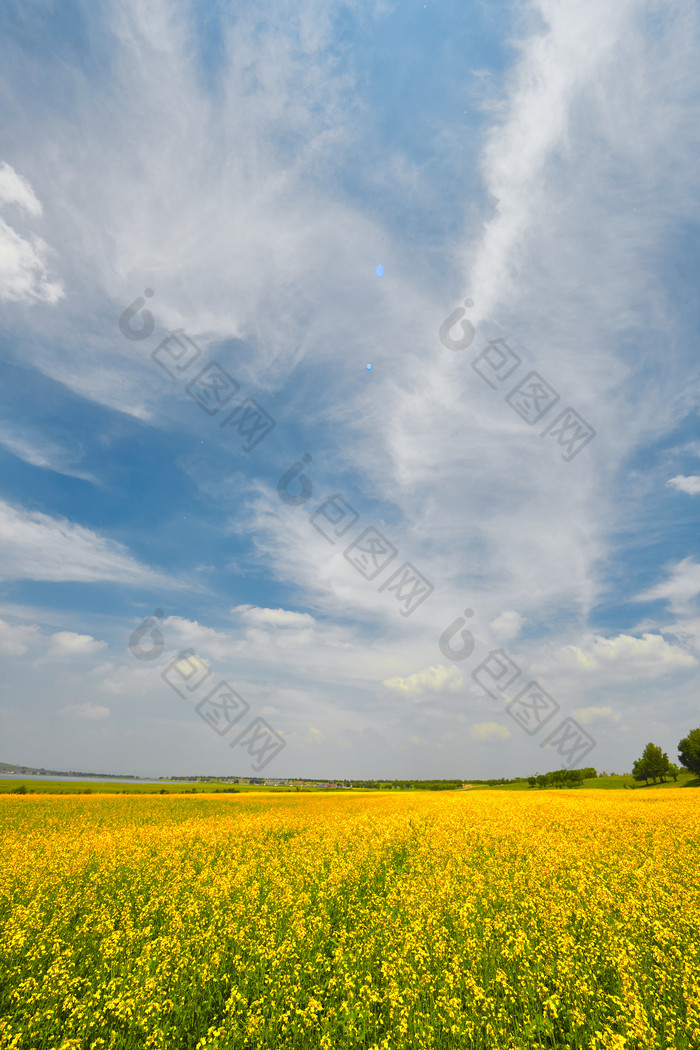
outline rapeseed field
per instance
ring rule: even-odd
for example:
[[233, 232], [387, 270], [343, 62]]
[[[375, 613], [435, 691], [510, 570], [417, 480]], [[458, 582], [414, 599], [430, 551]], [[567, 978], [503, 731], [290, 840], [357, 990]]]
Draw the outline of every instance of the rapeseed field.
[[700, 798], [694, 790], [615, 792], [584, 791], [244, 796], [0, 797], [0, 1049], [16, 1050], [247, 1050], [251, 1048], [484, 1048], [506, 1050], [564, 1047], [604, 1050], [700, 1049]]

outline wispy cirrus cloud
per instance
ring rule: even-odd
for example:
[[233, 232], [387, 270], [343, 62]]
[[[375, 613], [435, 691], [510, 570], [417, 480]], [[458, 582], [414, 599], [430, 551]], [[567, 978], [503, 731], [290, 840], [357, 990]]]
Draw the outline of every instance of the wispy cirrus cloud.
[[96, 582], [101, 581], [144, 586], [153, 585], [170, 588], [181, 585], [165, 575], [154, 571], [133, 558], [122, 544], [105, 538], [95, 532], [67, 520], [0, 501], [0, 580], [31, 580]]
[[76, 468], [74, 455], [55, 442], [47, 440], [35, 431], [25, 426], [18, 426], [0, 422], [0, 444], [19, 458], [31, 465], [67, 476], [97, 484], [96, 478], [91, 475]]
[[649, 588], [636, 596], [634, 600], [640, 602], [644, 601], [665, 600], [674, 612], [686, 613], [691, 611], [700, 592], [700, 563], [690, 556], [678, 562], [667, 567], [667, 579]]
[[[64, 296], [62, 283], [49, 279], [48, 262], [50, 250], [47, 244], [39, 237], [30, 233], [24, 238], [0, 216], [0, 301], [29, 303], [39, 301], [55, 304]], [[43, 209], [29, 181], [3, 160], [0, 164], [0, 209], [7, 205], [14, 205], [32, 218], [40, 218]]]
[[[81, 5], [83, 39], [110, 46], [109, 64], [67, 57], [37, 16], [32, 49], [18, 39], [4, 57], [2, 79], [15, 174], [4, 173], [5, 217], [13, 234], [36, 252], [39, 231], [57, 251], [55, 267], [70, 294], [27, 311], [56, 279], [9, 246], [19, 306], [6, 348], [24, 368], [41, 370], [92, 402], [91, 434], [107, 437], [101, 414], [113, 408], [128, 418], [100, 465], [101, 492], [26, 470], [28, 490], [8, 492], [0, 520], [6, 540], [0, 573], [5, 580], [89, 581], [166, 588], [171, 581], [107, 538], [111, 524], [93, 497], [125, 492], [113, 534], [131, 515], [148, 547], [152, 506], [167, 549], [204, 564], [219, 593], [158, 622], [170, 650], [193, 646], [219, 675], [237, 676], [290, 719], [284, 730], [303, 739], [310, 724], [324, 735], [318, 761], [332, 762], [334, 729], [342, 727], [355, 769], [365, 769], [372, 746], [397, 771], [413, 738], [417, 765], [439, 722], [471, 703], [470, 673], [495, 639], [560, 699], [606, 727], [628, 692], [654, 703], [696, 669], [684, 644], [694, 639], [695, 559], [687, 549], [647, 555], [646, 581], [656, 557], [670, 558], [669, 579], [646, 592], [679, 610], [675, 647], [658, 624], [631, 627], [628, 592], [600, 627], [613, 566], [635, 590], [632, 557], [659, 525], [643, 499], [652, 482], [670, 515], [682, 507], [689, 536], [696, 476], [681, 458], [653, 473], [630, 470], [629, 462], [691, 414], [699, 399], [689, 304], [697, 282], [686, 234], [698, 217], [697, 158], [700, 148], [697, 59], [698, 13], [689, 0], [655, 13], [641, 0], [537, 0], [489, 14], [490, 43], [483, 55], [463, 51], [456, 35], [439, 54], [422, 114], [410, 100], [390, 110], [386, 87], [429, 43], [433, 12], [424, 8], [419, 32], [401, 5], [270, 1], [221, 9], [215, 56], [207, 49], [193, 9], [179, 0], [122, 0], [110, 9]], [[273, 408], [279, 423], [272, 440], [231, 470], [226, 435], [149, 356], [163, 333], [180, 325]], [[596, 440], [570, 465], [470, 366], [477, 352], [495, 335], [504, 336], [546, 380], [597, 429]], [[388, 540], [436, 586], [430, 601], [404, 622], [391, 595], [360, 575], [341, 552], [361, 528], [380, 521]], [[69, 439], [23, 424], [26, 405], [19, 399], [0, 441], [26, 464], [80, 478]], [[127, 664], [85, 672], [120, 697], [120, 710], [161, 688], [156, 667]], [[359, 514], [357, 530], [333, 544], [308, 521], [324, 498], [340, 489]], [[440, 634], [466, 607], [474, 610], [475, 657], [457, 667], [438, 666]], [[478, 333], [470, 350], [454, 354], [439, 344], [437, 326], [468, 293]], [[148, 286], [156, 326], [151, 341], [128, 343], [118, 330], [119, 313]], [[279, 503], [276, 480], [306, 450], [314, 497], [302, 508]], [[512, 769], [522, 760], [523, 735], [486, 722], [471, 740], [470, 763], [489, 739]], [[448, 3], [440, 17], [482, 31], [484, 6]], [[474, 97], [468, 70], [489, 63], [477, 106], [465, 113], [461, 96]], [[4, 640], [16, 655], [31, 652], [31, 622]], [[87, 621], [55, 623], [77, 637], [104, 637]], [[431, 198], [449, 201], [449, 209], [420, 221], [418, 206]], [[449, 760], [463, 770], [465, 740], [455, 740]], [[227, 571], [217, 573], [228, 514]], [[140, 460], [147, 460], [146, 483], [135, 484]], [[448, 151], [457, 175], [443, 176]], [[414, 126], [401, 136], [395, 116]]]
[[575, 109], [583, 93], [591, 88], [598, 74], [609, 75], [619, 41], [639, 5], [633, 0], [622, 0], [613, 8], [600, 2], [563, 4], [557, 0], [539, 0], [530, 8], [546, 22], [545, 31], [533, 33], [523, 46], [520, 59], [512, 73], [508, 95], [502, 107], [504, 115], [493, 128], [483, 156], [484, 178], [496, 202], [495, 216], [486, 224], [483, 237], [472, 266], [474, 302], [480, 316], [490, 317], [504, 298], [518, 294], [517, 282], [513, 280], [525, 235], [531, 234], [542, 210], [551, 176], [550, 165], [575, 132]]

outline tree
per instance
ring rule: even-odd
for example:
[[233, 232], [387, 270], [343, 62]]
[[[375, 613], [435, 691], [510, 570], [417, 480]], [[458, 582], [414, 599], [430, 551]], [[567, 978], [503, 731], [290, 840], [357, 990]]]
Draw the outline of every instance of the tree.
[[669, 763], [668, 773], [673, 779], [676, 783], [680, 772], [679, 767], [674, 763]]
[[642, 756], [635, 764], [633, 771], [635, 779], [643, 779], [647, 782], [650, 777], [656, 784], [657, 777], [664, 783], [664, 777], [669, 771], [670, 764], [667, 756], [660, 747], [649, 741]]
[[644, 780], [647, 785], [650, 776], [649, 772], [643, 764], [641, 759], [639, 759], [634, 761], [632, 771], [635, 780]]
[[683, 738], [678, 745], [679, 758], [685, 768], [694, 773], [700, 776], [700, 727], [691, 731], [686, 738]]

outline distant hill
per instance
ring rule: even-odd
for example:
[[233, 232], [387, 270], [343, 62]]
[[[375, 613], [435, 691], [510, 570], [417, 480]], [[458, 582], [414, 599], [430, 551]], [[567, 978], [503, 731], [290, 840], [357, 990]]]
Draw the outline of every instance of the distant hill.
[[31, 767], [0, 762], [0, 773], [17, 773], [27, 775], [66, 776], [91, 777], [112, 777], [120, 779], [138, 779], [134, 775], [122, 774], [90, 773], [79, 771], [60, 771], [42, 768]]

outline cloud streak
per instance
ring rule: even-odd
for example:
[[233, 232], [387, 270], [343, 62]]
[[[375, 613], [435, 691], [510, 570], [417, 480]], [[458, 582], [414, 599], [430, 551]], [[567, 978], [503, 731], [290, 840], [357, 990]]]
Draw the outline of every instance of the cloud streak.
[[95, 532], [62, 518], [58, 518], [0, 501], [0, 580], [42, 580], [58, 582], [76, 581], [87, 582], [109, 581], [123, 584], [172, 588], [179, 585], [163, 574], [155, 572], [134, 559], [123, 545], [100, 536]]
[[[0, 301], [33, 303], [39, 300], [53, 305], [63, 297], [64, 291], [61, 283], [50, 279], [48, 273], [49, 247], [42, 239], [31, 234], [23, 238], [0, 216]], [[12, 204], [35, 219], [42, 215], [42, 207], [29, 182], [5, 162], [0, 162], [0, 208]]]

